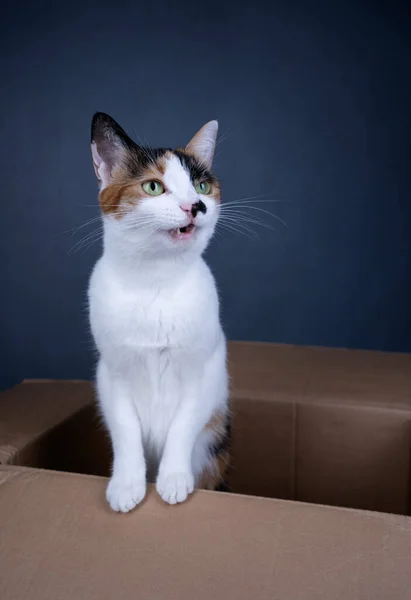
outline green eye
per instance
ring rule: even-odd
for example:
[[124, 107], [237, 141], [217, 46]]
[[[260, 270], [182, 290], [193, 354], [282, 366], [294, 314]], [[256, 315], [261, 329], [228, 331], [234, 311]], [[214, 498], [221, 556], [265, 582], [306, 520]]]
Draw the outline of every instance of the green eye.
[[207, 195], [209, 194], [211, 190], [211, 186], [209, 182], [208, 181], [204, 181], [199, 183], [198, 183], [195, 188], [198, 193], [200, 194]]
[[143, 183], [142, 186], [143, 188], [146, 193], [152, 196], [158, 196], [164, 193], [164, 187], [160, 182], [153, 180]]

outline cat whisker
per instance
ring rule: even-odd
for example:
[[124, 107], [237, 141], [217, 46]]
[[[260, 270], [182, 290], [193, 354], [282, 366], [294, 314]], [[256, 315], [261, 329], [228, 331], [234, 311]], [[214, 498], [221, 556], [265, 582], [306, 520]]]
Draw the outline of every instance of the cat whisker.
[[241, 235], [247, 238], [252, 240], [255, 239], [255, 235], [254, 237], [250, 235], [246, 232], [239, 230], [233, 227], [230, 227], [224, 226], [224, 230], [225, 229], [228, 231], [237, 235]]
[[222, 223], [223, 224], [227, 223], [235, 227], [237, 226], [245, 228], [250, 231], [255, 231], [253, 227], [250, 225], [257, 225], [261, 226], [261, 223], [246, 221], [230, 219], [228, 220], [223, 220]]
[[224, 228], [228, 230], [236, 233], [242, 235], [244, 235], [250, 239], [260, 239], [258, 235], [255, 231], [250, 228], [239, 223], [234, 224], [225, 222], [221, 222], [217, 224]]
[[288, 203], [288, 201], [279, 199], [270, 198], [262, 199], [257, 198], [255, 199], [248, 199], [228, 201], [224, 201], [221, 205], [221, 207], [241, 206], [245, 204], [252, 204], [250, 205], [259, 204], [273, 204], [271, 203], [279, 204], [283, 204]]
[[215, 232], [216, 236], [220, 236], [225, 240], [227, 240], [227, 237], [223, 235], [223, 233], [216, 228]]
[[231, 201], [227, 201], [223, 203], [225, 204], [229, 204], [233, 202], [239, 202], [263, 199], [273, 195], [273, 192], [268, 192], [270, 193], [266, 193], [253, 196], [235, 199]]
[[99, 239], [103, 238], [103, 228], [101, 227], [89, 233], [80, 240], [74, 244], [70, 250], [68, 251], [67, 256], [77, 252], [84, 246], [90, 245]]
[[101, 215], [98, 216], [93, 218], [78, 226], [68, 230], [61, 232], [62, 235], [72, 233], [70, 234], [74, 235], [81, 229], [96, 222], [101, 220]]
[[[279, 217], [273, 213], [262, 208], [250, 205], [242, 205], [241, 209], [252, 210], [257, 211], [265, 214], [270, 216], [270, 217], [274, 218], [284, 225], [285, 227], [289, 226]], [[222, 214], [227, 214], [230, 212], [228, 208], [224, 211], [222, 206], [221, 213]], [[241, 211], [237, 209], [239, 214]], [[234, 214], [234, 212], [231, 213]]]
[[268, 223], [265, 222], [258, 219], [249, 218], [242, 216], [229, 216], [225, 215], [219, 219], [223, 222], [227, 221], [235, 223], [239, 222], [244, 223], [248, 223], [260, 226], [274, 232], [276, 231], [274, 227]]
[[156, 223], [152, 220], [142, 221], [135, 219], [137, 220], [127, 222], [125, 225], [125, 228], [130, 229], [156, 228]]
[[102, 240], [103, 239], [103, 235], [100, 236], [95, 238], [91, 240], [85, 244], [80, 248], [75, 251], [77, 252], [81, 251], [84, 252], [96, 243]]
[[228, 212], [221, 213], [219, 218], [227, 218], [229, 217], [235, 219], [243, 219], [252, 221], [253, 220], [256, 222], [267, 224], [267, 221], [265, 220], [260, 219], [258, 215], [256, 215], [253, 213], [249, 213], [237, 211], [232, 211]]

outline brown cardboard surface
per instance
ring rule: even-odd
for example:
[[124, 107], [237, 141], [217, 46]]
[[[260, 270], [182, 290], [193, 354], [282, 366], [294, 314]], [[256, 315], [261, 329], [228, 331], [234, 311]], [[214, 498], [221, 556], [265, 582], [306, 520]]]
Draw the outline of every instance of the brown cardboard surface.
[[[270, 344], [231, 342], [229, 346], [229, 367], [232, 378], [233, 400], [233, 458], [230, 481], [233, 492], [406, 514], [411, 513], [411, 356], [407, 355], [317, 348], [308, 348]], [[0, 462], [99, 475], [109, 474], [110, 451], [107, 437], [96, 415], [92, 385], [87, 382], [28, 382], [0, 395]]]
[[222, 493], [198, 492], [185, 504], [178, 506], [164, 505], [152, 487], [142, 507], [127, 516], [111, 513], [104, 500], [105, 481], [99, 478], [14, 467], [0, 467], [0, 597], [4, 600], [26, 600], [121, 599], [216, 600], [234, 598], [238, 600], [409, 600], [411, 587], [411, 519], [399, 516], [353, 511]]
[[411, 428], [411, 412], [399, 411], [387, 409], [372, 409], [359, 403], [353, 411], [352, 405], [326, 406], [311, 404], [303, 404], [299, 409], [297, 428], [296, 469], [297, 473], [295, 498], [306, 501], [389, 512], [408, 513], [411, 488], [410, 474]]
[[342, 402], [407, 410], [411, 410], [411, 354], [387, 353], [370, 351], [298, 346], [253, 342], [230, 342], [229, 347], [229, 367], [232, 380], [233, 394], [237, 397], [271, 399], [278, 395], [289, 399], [294, 398], [307, 403], [338, 404]]
[[44, 457], [41, 453], [45, 448], [39, 443], [44, 435], [78, 411], [94, 402], [93, 386], [89, 383], [74, 381], [60, 381], [38, 380], [25, 382], [6, 391], [0, 393], [0, 464], [23, 464], [28, 459], [32, 466], [42, 465]]

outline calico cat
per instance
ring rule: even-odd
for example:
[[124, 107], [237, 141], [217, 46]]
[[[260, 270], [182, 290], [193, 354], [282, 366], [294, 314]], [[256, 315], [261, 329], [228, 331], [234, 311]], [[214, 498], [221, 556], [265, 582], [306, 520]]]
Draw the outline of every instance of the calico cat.
[[91, 276], [88, 293], [91, 330], [98, 350], [97, 385], [99, 404], [111, 438], [113, 453], [113, 471], [105, 494], [113, 511], [128, 512], [143, 500], [146, 493], [146, 480], [156, 481], [156, 489], [164, 501], [170, 504], [182, 503], [195, 488], [217, 489], [223, 487], [229, 458], [229, 440], [228, 379], [226, 365], [226, 342], [219, 319], [219, 303], [214, 278], [201, 256], [213, 234], [220, 212], [220, 184], [211, 169], [219, 123], [212, 121], [203, 126], [183, 149], [148, 148], [137, 145], [111, 117], [103, 113], [96, 113], [92, 122], [91, 147], [94, 167], [99, 185], [99, 196], [104, 228], [104, 248]]

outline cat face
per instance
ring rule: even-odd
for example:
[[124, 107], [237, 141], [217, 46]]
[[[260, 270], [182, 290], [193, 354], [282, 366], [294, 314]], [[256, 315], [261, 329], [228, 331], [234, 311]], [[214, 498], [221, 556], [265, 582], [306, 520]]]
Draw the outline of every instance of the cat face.
[[204, 125], [184, 149], [173, 150], [164, 148], [156, 149], [141, 147], [131, 140], [122, 128], [109, 116], [103, 113], [96, 113], [92, 123], [91, 147], [94, 167], [100, 188], [99, 199], [106, 228], [119, 238], [133, 243], [137, 249], [158, 253], [162, 252], [175, 253], [204, 250], [213, 233], [219, 215], [220, 186], [211, 169], [217, 135], [218, 125], [215, 120]]

